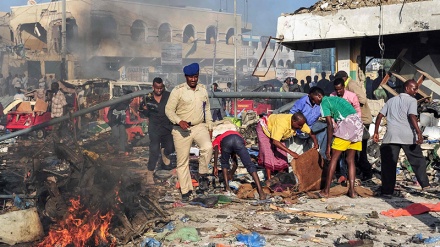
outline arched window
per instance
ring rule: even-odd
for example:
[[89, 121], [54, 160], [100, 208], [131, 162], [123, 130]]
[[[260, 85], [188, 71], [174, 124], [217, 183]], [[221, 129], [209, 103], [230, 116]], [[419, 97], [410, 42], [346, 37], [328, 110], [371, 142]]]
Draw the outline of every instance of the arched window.
[[283, 60], [279, 60], [278, 62], [278, 66], [276, 67], [280, 68], [283, 68], [284, 66], [284, 61]]
[[146, 41], [146, 33], [145, 26], [142, 20], [138, 20], [134, 21], [130, 29], [131, 33], [131, 39], [134, 41]]
[[233, 43], [234, 45], [234, 28], [231, 28], [227, 31], [226, 36], [226, 44], [232, 45]]
[[266, 59], [263, 59], [261, 62], [261, 66], [263, 67], [267, 67], [267, 64]]
[[274, 51], [275, 49], [275, 43], [274, 42], [270, 42], [269, 47], [270, 49]]
[[214, 44], [216, 39], [216, 28], [213, 26], [209, 26], [206, 31], [206, 44]]
[[183, 33], [183, 43], [190, 43], [194, 41], [195, 39], [195, 30], [193, 25], [190, 24], [186, 26]]
[[166, 23], [164, 23], [160, 25], [158, 31], [158, 41], [161, 42], [171, 42], [171, 28], [170, 24]]
[[287, 60], [286, 64], [286, 68], [291, 68], [293, 66], [291, 60]]

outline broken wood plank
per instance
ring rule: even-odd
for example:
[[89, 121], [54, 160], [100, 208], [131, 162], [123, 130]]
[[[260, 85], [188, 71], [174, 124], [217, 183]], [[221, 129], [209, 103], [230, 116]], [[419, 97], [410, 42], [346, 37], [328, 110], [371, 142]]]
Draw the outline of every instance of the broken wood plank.
[[334, 219], [345, 220], [348, 218], [345, 216], [340, 214], [332, 213], [323, 213], [306, 211], [298, 210], [294, 210], [278, 207], [272, 204], [270, 206], [271, 209], [287, 213], [298, 214], [305, 216], [323, 218], [329, 218]]
[[148, 196], [142, 196], [144, 197], [140, 197], [140, 202], [143, 202], [147, 204], [149, 208], [153, 210], [157, 215], [163, 217], [163, 218], [167, 218], [169, 215], [168, 213], [163, 210], [162, 209], [156, 202], [151, 200]]
[[243, 233], [251, 233], [251, 231], [242, 226], [238, 224], [234, 223], [233, 226], [235, 227]]

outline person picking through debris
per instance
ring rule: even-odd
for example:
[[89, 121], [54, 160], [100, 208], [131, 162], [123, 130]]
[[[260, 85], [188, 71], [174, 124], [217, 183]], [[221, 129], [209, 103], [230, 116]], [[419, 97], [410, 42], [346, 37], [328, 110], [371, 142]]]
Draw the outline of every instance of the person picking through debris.
[[[217, 178], [218, 174], [218, 170], [217, 166], [219, 153], [221, 152], [220, 162], [225, 183], [225, 187], [226, 191], [230, 192], [231, 190], [229, 186], [229, 178], [234, 174], [238, 164], [237, 155], [239, 156], [244, 166], [252, 177], [256, 185], [260, 200], [266, 199], [266, 196], [262, 189], [257, 172], [256, 166], [253, 163], [245, 145], [245, 141], [238, 131], [229, 130], [217, 136], [212, 143], [214, 150], [214, 174]], [[229, 160], [232, 158], [234, 168], [230, 169], [230, 164]]]
[[[333, 81], [334, 89], [335, 91], [330, 94], [330, 96], [335, 96], [343, 98], [349, 102], [354, 108], [359, 116], [360, 118], [361, 116], [361, 111], [359, 101], [357, 95], [354, 93], [345, 89], [344, 79], [343, 79], [339, 77]], [[339, 160], [340, 175], [338, 181], [338, 183], [342, 183], [342, 182], [346, 181], [347, 174], [347, 170], [345, 160], [345, 153], [342, 153]]]
[[208, 93], [204, 84], [198, 84], [199, 72], [199, 64], [194, 63], [184, 67], [183, 71], [185, 75], [186, 82], [179, 85], [174, 88], [171, 93], [165, 109], [165, 112], [170, 121], [174, 124], [172, 133], [177, 156], [177, 167], [176, 169], [182, 195], [182, 201], [189, 201], [193, 191], [193, 187], [189, 167], [189, 161], [190, 149], [193, 142], [197, 144], [200, 150], [199, 165], [199, 190], [208, 190], [208, 180], [207, 176], [209, 172], [208, 165], [211, 159], [213, 150], [211, 141], [212, 135], [212, 118], [210, 108]]
[[288, 153], [295, 159], [299, 157], [298, 154], [287, 148], [282, 141], [287, 139], [297, 134], [297, 130], [300, 130], [304, 133], [310, 134], [310, 135], [313, 140], [315, 148], [318, 148], [318, 143], [314, 134], [306, 123], [306, 119], [302, 112], [298, 112], [293, 114], [270, 114], [272, 115], [262, 117], [259, 121], [256, 128], [258, 139], [259, 154], [258, 161], [259, 164], [264, 166], [266, 170], [267, 179], [271, 179], [271, 173], [275, 171], [282, 171], [288, 169], [287, 154]]
[[[363, 127], [361, 119], [352, 105], [345, 99], [338, 97], [332, 97], [324, 96], [320, 104], [322, 117], [325, 117], [327, 124], [327, 147], [326, 156], [330, 161], [329, 167], [326, 174], [325, 187], [317, 194], [321, 197], [328, 197], [331, 183], [336, 169], [336, 165], [342, 152], [346, 151], [346, 161], [348, 165], [348, 171], [349, 185], [348, 196], [352, 198], [357, 197], [354, 187], [356, 173], [355, 158], [356, 151], [360, 151], [362, 148], [362, 143]], [[333, 120], [336, 124], [335, 128], [333, 125]]]
[[367, 147], [369, 136], [368, 130], [369, 126], [372, 122], [372, 116], [371, 111], [369, 107], [365, 88], [363, 83], [354, 80], [348, 76], [347, 72], [340, 70], [335, 75], [335, 79], [339, 78], [344, 79], [345, 91], [349, 91], [355, 93], [358, 99], [361, 113], [361, 118], [362, 122], [365, 127], [363, 130], [364, 134], [362, 141], [362, 149], [359, 153], [358, 158], [356, 162], [362, 174], [362, 180], [368, 180], [372, 178], [372, 167], [368, 160], [367, 155]]
[[419, 183], [423, 190], [432, 190], [426, 171], [427, 165], [420, 146], [423, 142], [423, 138], [422, 133], [417, 123], [417, 101], [415, 97], [418, 91], [418, 83], [414, 80], [407, 80], [404, 84], [405, 93], [400, 93], [399, 95], [388, 100], [381, 110], [376, 119], [373, 140], [379, 143], [379, 133], [378, 135], [379, 126], [383, 117], [387, 118], [387, 129], [380, 148], [381, 158], [381, 181], [382, 179], [381, 195], [385, 197], [392, 197], [394, 191], [396, 180], [396, 170], [399, 154], [402, 148], [412, 168]]
[[169, 155], [174, 152], [173, 138], [171, 133], [173, 126], [165, 113], [165, 107], [168, 101], [171, 92], [165, 90], [165, 86], [162, 79], [158, 77], [153, 79], [153, 92], [148, 94], [144, 99], [141, 110], [144, 115], [149, 118], [149, 124], [148, 133], [150, 138], [149, 153], [149, 159], [147, 168], [148, 170], [146, 174], [146, 184], [150, 185], [154, 184], [153, 174], [160, 154], [162, 154], [162, 159], [165, 166], [170, 165]]
[[[324, 91], [320, 88], [315, 86], [310, 89], [309, 94], [302, 97], [294, 103], [293, 107], [290, 109], [290, 113], [293, 114], [299, 112], [305, 116], [307, 125], [311, 128], [316, 137], [318, 145], [314, 146], [319, 149], [320, 154], [325, 158], [327, 137], [326, 131], [324, 131], [326, 128], [326, 124], [319, 121], [318, 120], [321, 114], [319, 105], [324, 95]], [[302, 143], [303, 147], [303, 153], [313, 146], [308, 143]], [[294, 136], [294, 142], [300, 142], [295, 139], [299, 138], [303, 138], [302, 133], [298, 133], [298, 135]]]

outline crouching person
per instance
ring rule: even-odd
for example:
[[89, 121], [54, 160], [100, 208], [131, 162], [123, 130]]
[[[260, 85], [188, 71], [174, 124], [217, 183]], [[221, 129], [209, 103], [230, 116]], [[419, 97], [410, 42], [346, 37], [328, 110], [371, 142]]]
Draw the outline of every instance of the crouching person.
[[315, 135], [306, 123], [306, 119], [302, 112], [297, 112], [293, 114], [271, 114], [270, 116], [266, 116], [260, 119], [257, 125], [256, 130], [258, 138], [259, 155], [258, 160], [259, 164], [265, 167], [266, 171], [267, 179], [270, 179], [272, 172], [276, 172], [288, 170], [289, 165], [287, 159], [287, 152], [296, 160], [299, 156], [299, 155], [285, 146], [284, 140], [296, 135], [297, 131], [300, 130], [304, 133], [309, 134], [314, 143], [314, 148], [318, 148], [318, 142]]
[[[235, 171], [237, 167], [238, 162], [237, 155], [239, 156], [244, 166], [252, 177], [256, 185], [260, 200], [266, 199], [266, 196], [262, 189], [257, 173], [257, 169], [251, 160], [251, 158], [245, 146], [245, 141], [239, 132], [230, 130], [216, 137], [213, 142], [214, 154], [214, 175], [218, 177], [218, 170], [217, 166], [219, 153], [220, 151], [221, 153], [220, 161], [223, 175], [225, 182], [225, 188], [227, 191], [231, 191], [229, 184], [229, 178]], [[229, 161], [232, 156], [233, 164], [234, 168], [230, 171], [230, 165]]]

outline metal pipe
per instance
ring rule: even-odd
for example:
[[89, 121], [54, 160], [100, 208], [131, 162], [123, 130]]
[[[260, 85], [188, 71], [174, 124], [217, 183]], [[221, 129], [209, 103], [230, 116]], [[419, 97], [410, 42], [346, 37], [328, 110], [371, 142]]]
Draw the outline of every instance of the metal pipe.
[[212, 69], [211, 82], [211, 86], [214, 82], [215, 65], [216, 55], [217, 45], [218, 29], [218, 18], [216, 21], [215, 38], [214, 48], [213, 61]]
[[61, 70], [61, 78], [62, 80], [66, 80], [67, 78], [66, 71], [66, 57], [67, 51], [66, 28], [66, 0], [62, 0], [62, 52], [61, 59], [62, 57]]
[[[25, 134], [28, 134], [32, 132], [70, 119], [71, 118], [78, 117], [97, 110], [137, 97], [142, 96], [151, 92], [150, 90], [139, 90], [141, 91], [136, 91], [130, 94], [125, 95], [118, 98], [107, 101], [88, 108], [83, 109], [73, 113], [69, 117], [69, 114], [51, 120], [31, 127], [0, 136], [0, 141], [2, 141], [18, 136]], [[214, 92], [210, 92], [212, 97], [217, 98], [254, 98], [277, 99], [298, 99], [307, 94], [298, 92]]]
[[274, 99], [298, 99], [308, 94], [304, 93], [296, 92], [209, 92], [211, 93], [210, 97], [217, 98], [255, 98]]
[[142, 96], [151, 92], [151, 90], [139, 90], [141, 91], [136, 91], [130, 94], [125, 95], [118, 98], [107, 101], [88, 108], [83, 109], [75, 112], [71, 114], [71, 116], [67, 114], [61, 117], [52, 119], [49, 121], [24, 129], [7, 134], [0, 137], [0, 141], [6, 140], [11, 138], [25, 134], [31, 133], [31, 132], [68, 120], [72, 117], [72, 118], [81, 116], [94, 111], [126, 101], [136, 97]]

